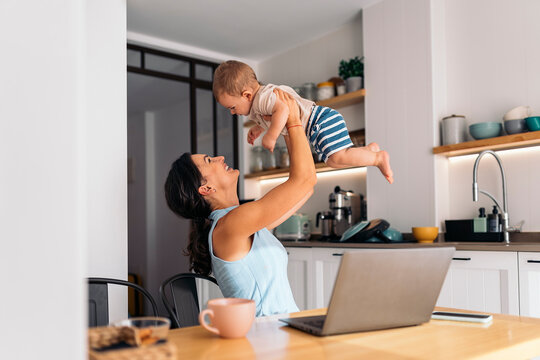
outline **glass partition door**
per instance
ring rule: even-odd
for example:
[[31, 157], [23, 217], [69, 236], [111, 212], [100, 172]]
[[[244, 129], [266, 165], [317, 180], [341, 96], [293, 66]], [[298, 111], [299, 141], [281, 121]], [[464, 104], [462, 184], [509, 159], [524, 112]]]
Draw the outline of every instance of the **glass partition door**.
[[204, 153], [211, 156], [224, 155], [228, 164], [238, 169], [237, 140], [237, 121], [227, 110], [216, 103], [212, 93], [212, 75], [217, 64], [136, 46], [128, 45], [127, 103], [128, 117], [128, 269], [142, 278], [144, 287], [148, 289], [155, 298], [159, 298], [157, 290], [163, 280], [177, 273], [188, 272], [188, 261], [183, 252], [187, 245], [190, 226], [189, 221], [177, 217], [168, 208], [165, 200], [163, 186], [172, 162], [185, 152]]

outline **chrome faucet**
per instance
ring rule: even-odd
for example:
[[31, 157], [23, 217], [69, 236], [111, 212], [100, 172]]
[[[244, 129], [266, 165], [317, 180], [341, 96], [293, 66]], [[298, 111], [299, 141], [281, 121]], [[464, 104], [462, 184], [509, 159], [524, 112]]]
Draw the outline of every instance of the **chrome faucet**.
[[[491, 150], [487, 150], [480, 153], [477, 158], [474, 164], [473, 173], [473, 201], [476, 202], [478, 201], [478, 192], [482, 193], [492, 199], [501, 212], [502, 224], [502, 229], [504, 237], [504, 241], [507, 245], [510, 242], [509, 237], [509, 225], [507, 207], [507, 201], [506, 182], [505, 173], [502, 164], [501, 160], [496, 153]], [[490, 154], [494, 156], [499, 166], [501, 172], [502, 180], [503, 202], [503, 206], [502, 208], [493, 196], [487, 192], [482, 190], [478, 189], [477, 177], [478, 173], [478, 167], [481, 159], [485, 154]]]

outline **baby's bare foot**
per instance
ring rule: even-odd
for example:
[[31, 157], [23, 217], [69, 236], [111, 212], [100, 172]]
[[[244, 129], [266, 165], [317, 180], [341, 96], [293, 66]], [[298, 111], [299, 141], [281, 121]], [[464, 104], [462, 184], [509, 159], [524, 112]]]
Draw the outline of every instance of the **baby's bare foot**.
[[377, 143], [373, 142], [367, 145], [366, 146], [367, 149], [374, 152], [379, 152], [380, 150], [380, 148]]
[[393, 172], [390, 166], [389, 158], [389, 154], [385, 151], [380, 151], [375, 155], [377, 156], [376, 165], [387, 180], [390, 184], [392, 184], [394, 179], [393, 178]]

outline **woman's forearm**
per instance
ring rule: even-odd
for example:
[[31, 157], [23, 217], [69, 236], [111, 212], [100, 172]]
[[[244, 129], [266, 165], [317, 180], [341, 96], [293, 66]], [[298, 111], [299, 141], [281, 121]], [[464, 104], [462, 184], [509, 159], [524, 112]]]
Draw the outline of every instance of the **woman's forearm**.
[[298, 106], [289, 104], [292, 108], [289, 112], [289, 117], [286, 126], [289, 136], [287, 143], [290, 159], [290, 167], [289, 180], [296, 182], [296, 181], [305, 182], [312, 188], [316, 182], [316, 176], [314, 163], [310, 147], [299, 116]]
[[311, 151], [311, 150], [302, 126], [293, 126], [288, 129], [289, 135], [289, 142], [290, 170], [289, 179], [293, 181], [303, 181], [312, 182], [314, 187], [316, 180], [315, 168]]

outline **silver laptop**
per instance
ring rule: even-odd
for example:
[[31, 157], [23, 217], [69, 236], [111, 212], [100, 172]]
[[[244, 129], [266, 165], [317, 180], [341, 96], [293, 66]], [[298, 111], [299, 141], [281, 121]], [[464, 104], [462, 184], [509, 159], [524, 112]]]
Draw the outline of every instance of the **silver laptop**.
[[436, 303], [455, 250], [453, 246], [432, 248], [386, 249], [352, 252], [345, 252], [341, 262], [326, 315], [279, 319], [293, 327], [317, 335], [322, 336], [416, 325], [429, 321]]

